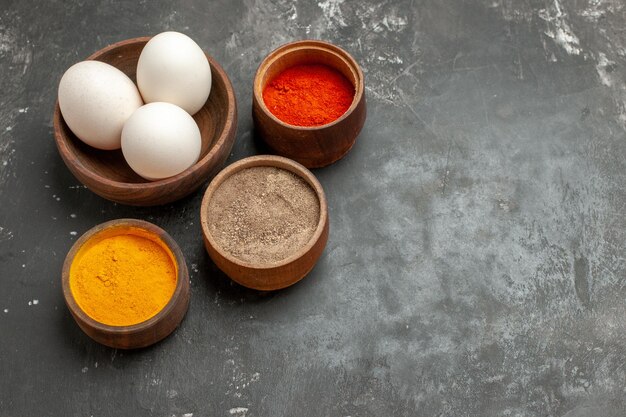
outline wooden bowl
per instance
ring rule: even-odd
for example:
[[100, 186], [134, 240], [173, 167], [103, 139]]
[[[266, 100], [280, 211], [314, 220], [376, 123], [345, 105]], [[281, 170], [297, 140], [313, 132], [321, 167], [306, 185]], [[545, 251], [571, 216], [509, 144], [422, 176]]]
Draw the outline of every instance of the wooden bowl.
[[[155, 181], [147, 181], [134, 172], [126, 162], [120, 150], [110, 151], [96, 149], [84, 143], [73, 134], [63, 119], [58, 102], [55, 106], [53, 123], [56, 144], [60, 154], [66, 165], [79, 181], [100, 196], [119, 203], [140, 206], [149, 206], [166, 204], [186, 196], [194, 191], [219, 171], [229, 155], [234, 142], [237, 124], [236, 100], [230, 80], [220, 65], [211, 57], [207, 55], [212, 70], [212, 87], [210, 95], [202, 109], [193, 116], [201, 131], [202, 145], [200, 159], [196, 164], [176, 176]], [[141, 51], [151, 37], [142, 37], [127, 40], [114, 44], [96, 52], [86, 59], [102, 61], [114, 66], [126, 74], [136, 83], [136, 67]]]
[[[275, 290], [284, 288], [294, 284], [303, 278], [310, 272], [321, 255], [328, 239], [329, 225], [327, 203], [324, 192], [319, 182], [311, 172], [300, 164], [286, 158], [276, 156], [263, 155], [245, 158], [230, 165], [223, 170], [214, 178], [205, 192], [201, 206], [201, 224], [206, 250], [215, 264], [228, 276], [236, 282], [246, 287], [259, 290]], [[253, 167], [275, 167], [287, 170], [302, 178], [314, 191], [317, 196], [320, 207], [320, 214], [317, 226], [311, 238], [307, 244], [289, 257], [277, 263], [249, 263], [236, 258], [222, 249], [211, 234], [208, 219], [210, 202], [215, 192], [227, 178], [239, 171]]]
[[[189, 275], [183, 254], [177, 244], [165, 231], [153, 224], [145, 221], [132, 219], [118, 219], [95, 226], [80, 237], [71, 248], [64, 262], [62, 272], [62, 288], [66, 304], [79, 327], [90, 337], [101, 344], [114, 348], [129, 349], [145, 347], [153, 344], [167, 337], [180, 323], [187, 312], [190, 295]], [[174, 292], [168, 303], [154, 316], [143, 322], [128, 326], [114, 326], [98, 322], [89, 316], [81, 309], [76, 301], [70, 288], [70, 268], [81, 247], [92, 238], [106, 236], [113, 236], [119, 233], [140, 234], [144, 237], [146, 232], [150, 235], [155, 237], [155, 242], [169, 249], [177, 266], [177, 280]]]
[[[327, 42], [312, 40], [304, 40], [283, 45], [269, 54], [260, 65], [255, 76], [253, 90], [253, 117], [256, 134], [277, 154], [290, 158], [309, 168], [323, 167], [341, 159], [352, 147], [364, 124], [366, 117], [366, 104], [364, 90], [364, 76], [359, 66], [352, 56], [341, 48]], [[331, 67], [343, 74], [355, 87], [355, 97], [350, 107], [340, 118], [326, 125], [311, 127], [294, 126], [281, 121], [269, 111], [263, 100], [263, 91], [267, 83], [283, 71], [293, 66], [301, 64], [323, 64]]]

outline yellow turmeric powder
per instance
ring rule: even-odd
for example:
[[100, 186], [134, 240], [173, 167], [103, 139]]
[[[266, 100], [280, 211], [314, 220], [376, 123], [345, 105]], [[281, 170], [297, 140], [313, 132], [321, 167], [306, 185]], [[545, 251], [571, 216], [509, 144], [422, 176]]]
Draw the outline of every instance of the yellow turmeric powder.
[[177, 266], [172, 253], [158, 237], [139, 229], [120, 234], [97, 236], [85, 243], [78, 252], [70, 268], [70, 288], [76, 302], [85, 313], [96, 321], [113, 326], [126, 326], [140, 323], [156, 315], [170, 300], [175, 290], [177, 277]]

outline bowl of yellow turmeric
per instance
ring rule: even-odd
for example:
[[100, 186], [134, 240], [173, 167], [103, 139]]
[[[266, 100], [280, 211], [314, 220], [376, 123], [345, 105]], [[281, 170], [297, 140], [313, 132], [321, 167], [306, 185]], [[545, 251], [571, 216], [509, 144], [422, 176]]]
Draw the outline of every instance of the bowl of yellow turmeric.
[[115, 348], [128, 349], [146, 347], [167, 337], [179, 325], [187, 311], [189, 302], [189, 278], [184, 256], [176, 243], [164, 230], [149, 222], [133, 219], [119, 219], [100, 224], [89, 230], [76, 241], [66, 256], [62, 271], [62, 285], [65, 301], [76, 323], [86, 334], [99, 343]]

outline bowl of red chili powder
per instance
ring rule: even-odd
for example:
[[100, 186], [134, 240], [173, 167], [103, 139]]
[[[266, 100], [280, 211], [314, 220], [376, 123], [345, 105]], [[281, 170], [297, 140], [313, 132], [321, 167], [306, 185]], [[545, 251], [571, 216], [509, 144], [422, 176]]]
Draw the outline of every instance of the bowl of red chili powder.
[[253, 93], [253, 117], [256, 133], [269, 147], [276, 154], [290, 158], [309, 168], [323, 167], [337, 161], [347, 154], [354, 144], [364, 124], [366, 116], [366, 104], [364, 90], [364, 76], [358, 64], [350, 54], [341, 48], [328, 42], [313, 40], [304, 40], [283, 45], [269, 54], [260, 65], [255, 75]]

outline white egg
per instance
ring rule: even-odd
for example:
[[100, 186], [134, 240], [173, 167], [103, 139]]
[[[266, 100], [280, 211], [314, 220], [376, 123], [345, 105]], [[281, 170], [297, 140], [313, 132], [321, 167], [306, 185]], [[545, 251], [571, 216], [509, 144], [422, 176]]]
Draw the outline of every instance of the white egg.
[[183, 109], [173, 104], [160, 102], [156, 102], [142, 106], [134, 112], [124, 125], [121, 142], [122, 152], [129, 166], [139, 175], [149, 180], [155, 180], [170, 177], [182, 172], [196, 163], [200, 155], [201, 149], [201, 133], [194, 119]]
[[72, 132], [84, 142], [96, 148], [107, 150], [119, 149], [123, 125], [133, 112], [144, 104], [137, 88], [130, 78], [121, 71], [110, 65], [102, 62], [90, 60], [77, 63], [68, 69], [62, 77], [59, 85], [58, 94], [59, 105], [63, 118]]
[[137, 67], [137, 81], [139, 89], [146, 103], [155, 102], [168, 102], [179, 106], [192, 115], [201, 109], [209, 96], [212, 82], [210, 65], [204, 52], [192, 39], [182, 33], [174, 32], [163, 32], [153, 37], [145, 46], [140, 55]]

